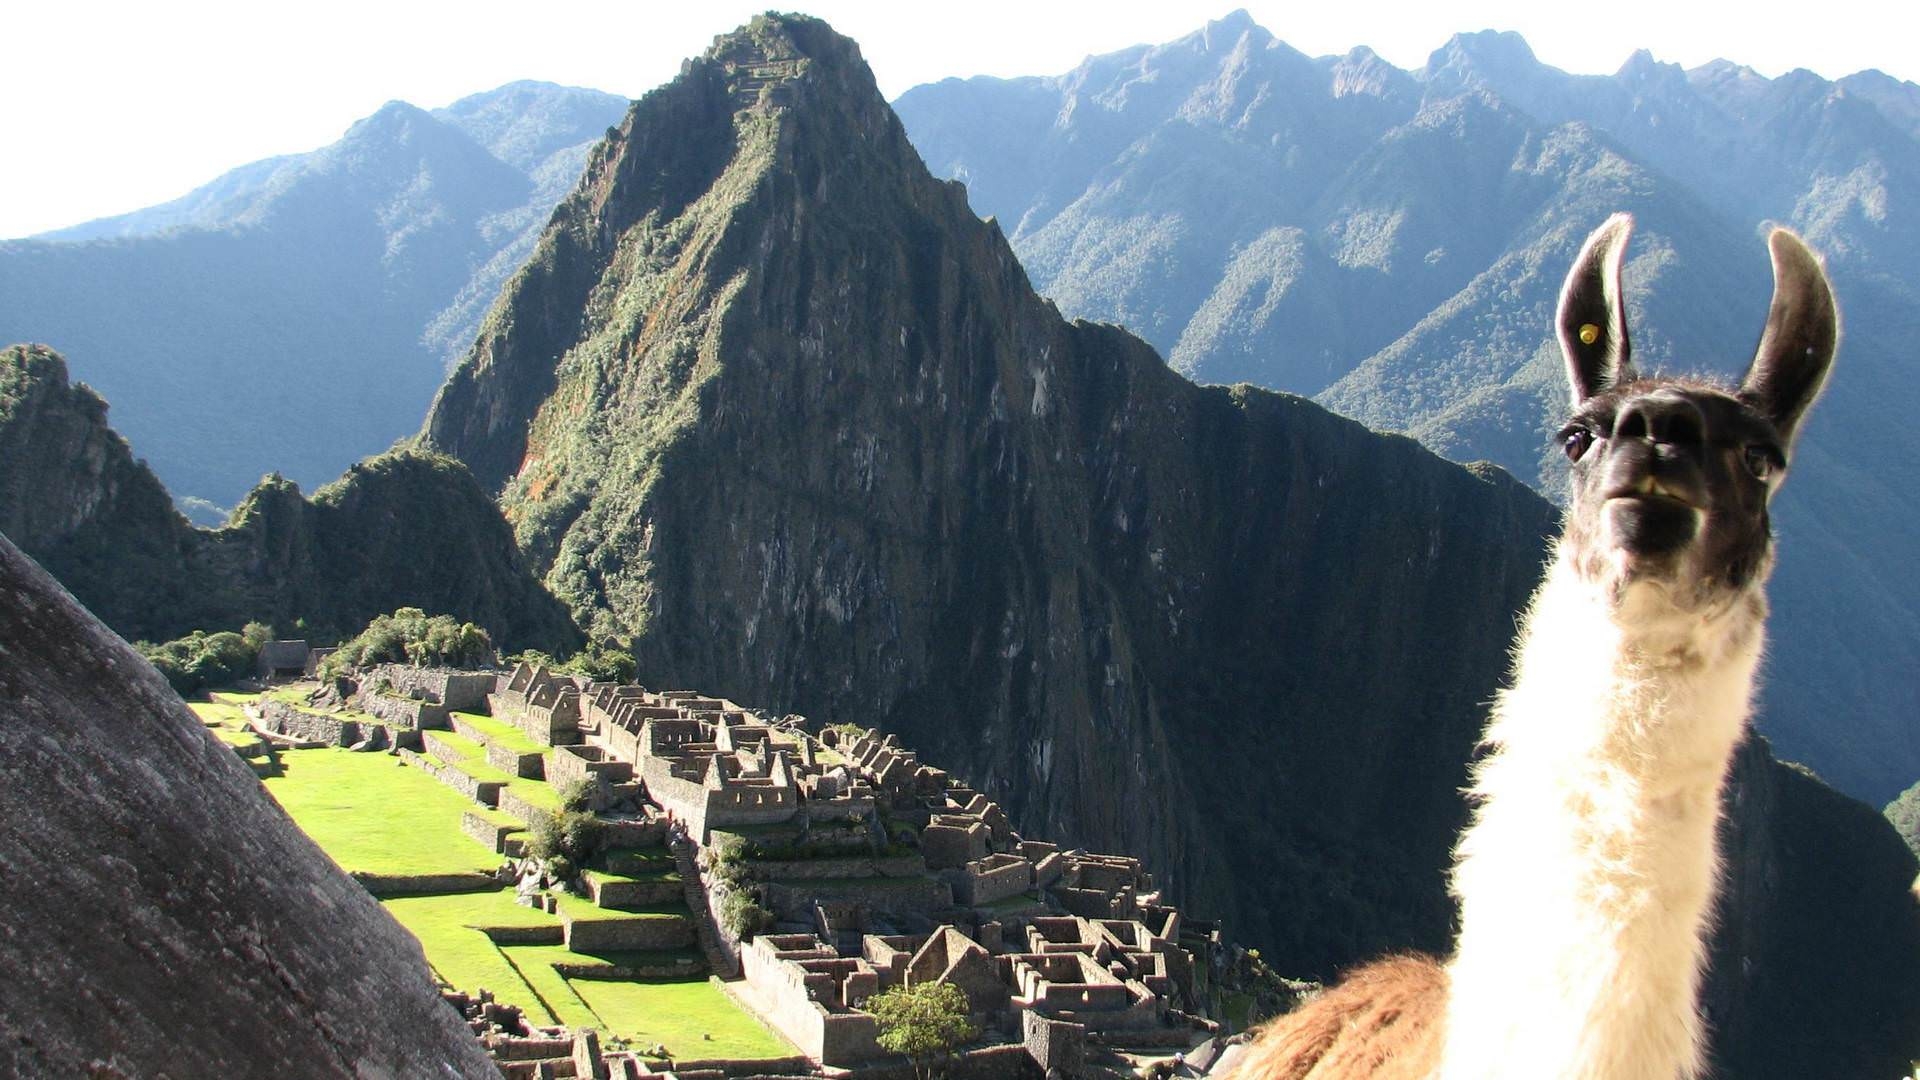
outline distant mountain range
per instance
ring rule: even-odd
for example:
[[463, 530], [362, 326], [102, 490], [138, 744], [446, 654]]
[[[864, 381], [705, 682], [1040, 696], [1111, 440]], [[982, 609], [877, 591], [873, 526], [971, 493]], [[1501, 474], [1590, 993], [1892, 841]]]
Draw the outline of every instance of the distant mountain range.
[[1685, 71], [1638, 53], [1614, 76], [1572, 76], [1538, 62], [1518, 35], [1489, 32], [1455, 37], [1419, 71], [1402, 71], [1366, 50], [1312, 59], [1288, 47], [1240, 12], [1175, 42], [1091, 58], [1066, 76], [948, 81], [907, 91], [896, 108], [932, 170], [966, 181], [974, 210], [998, 218], [1039, 289], [1071, 316], [1123, 323], [1157, 346], [1175, 367], [1204, 382], [1245, 382], [1305, 394], [1379, 429], [1407, 432], [1454, 460], [1491, 460], [1554, 495], [1563, 463], [1547, 437], [1564, 393], [1548, 329], [1559, 278], [1584, 233], [1616, 209], [1639, 217], [1630, 278], [1637, 353], [1649, 365], [1736, 372], [1751, 354], [1770, 292], [1761, 237], [1769, 220], [1796, 226], [1827, 258], [1842, 301], [1846, 335], [1836, 375], [1777, 510], [1785, 557], [1773, 591], [1778, 617], [1763, 725], [1783, 755], [1805, 761], [1847, 790], [1882, 803], [1920, 776], [1920, 592], [1911, 538], [1920, 533], [1919, 383], [1906, 370], [1920, 324], [1920, 87], [1868, 71], [1833, 83], [1801, 70], [1773, 80], [1724, 61]]
[[161, 480], [203, 524], [212, 524], [268, 471], [275, 469], [311, 489], [417, 428], [429, 400], [506, 279], [525, 258], [554, 205], [575, 182], [588, 150], [625, 111], [627, 99], [595, 91], [521, 81], [430, 112], [396, 101], [354, 125], [340, 141], [321, 150], [244, 165], [174, 202], [26, 240], [0, 243], [0, 342], [41, 342], [62, 351], [76, 375], [115, 403], [119, 428], [149, 456]]

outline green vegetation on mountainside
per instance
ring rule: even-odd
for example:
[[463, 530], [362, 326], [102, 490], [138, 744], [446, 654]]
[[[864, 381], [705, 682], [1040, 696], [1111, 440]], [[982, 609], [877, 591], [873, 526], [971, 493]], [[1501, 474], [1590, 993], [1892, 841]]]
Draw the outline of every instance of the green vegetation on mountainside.
[[236, 508], [220, 530], [196, 529], [175, 511], [164, 489], [106, 422], [106, 404], [83, 384], [69, 384], [64, 359], [43, 347], [0, 348], [0, 531], [12, 538], [115, 630], [130, 639], [164, 640], [261, 621], [285, 627], [304, 621], [309, 636], [325, 642], [355, 632], [375, 616], [405, 605], [445, 613], [485, 628], [494, 640], [516, 647], [571, 651], [580, 640], [565, 611], [529, 573], [498, 510], [462, 465], [442, 455], [400, 447], [356, 465], [308, 499], [281, 476], [266, 477]]

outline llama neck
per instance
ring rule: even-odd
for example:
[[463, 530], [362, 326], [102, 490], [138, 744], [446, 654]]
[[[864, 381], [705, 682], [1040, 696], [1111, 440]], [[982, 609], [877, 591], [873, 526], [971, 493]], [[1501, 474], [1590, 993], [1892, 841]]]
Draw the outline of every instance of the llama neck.
[[1702, 1033], [1695, 1002], [1718, 871], [1715, 836], [1720, 792], [1729, 758], [1745, 727], [1760, 650], [1764, 601], [1756, 589], [1708, 616], [1677, 612], [1657, 586], [1639, 585], [1618, 605], [1577, 576], [1565, 558], [1558, 559], [1529, 611], [1513, 685], [1497, 699], [1486, 737], [1493, 750], [1476, 772], [1477, 811], [1457, 850], [1452, 887], [1461, 903], [1461, 932], [1453, 961], [1443, 1078], [1517, 1077], [1598, 1080], [1693, 1078], [1700, 1072]]

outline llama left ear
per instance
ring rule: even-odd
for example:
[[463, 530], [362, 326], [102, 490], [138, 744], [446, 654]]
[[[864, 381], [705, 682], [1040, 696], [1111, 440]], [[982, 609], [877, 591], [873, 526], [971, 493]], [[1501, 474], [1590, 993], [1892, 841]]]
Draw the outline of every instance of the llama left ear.
[[1738, 392], [1738, 397], [1770, 418], [1786, 444], [1791, 446], [1800, 421], [1826, 384], [1837, 346], [1839, 328], [1837, 310], [1831, 287], [1817, 257], [1793, 231], [1776, 228], [1768, 238], [1775, 284], [1769, 317], [1754, 358]]
[[1626, 245], [1633, 223], [1630, 214], [1616, 213], [1589, 236], [1569, 273], [1560, 296], [1556, 322], [1574, 406], [1616, 384], [1632, 380], [1630, 349], [1620, 277]]

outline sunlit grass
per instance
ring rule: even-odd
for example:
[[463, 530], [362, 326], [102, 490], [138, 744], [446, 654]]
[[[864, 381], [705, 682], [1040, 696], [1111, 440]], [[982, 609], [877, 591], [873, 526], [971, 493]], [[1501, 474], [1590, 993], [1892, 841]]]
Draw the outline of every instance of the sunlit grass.
[[499, 864], [499, 856], [460, 830], [461, 815], [475, 804], [425, 773], [382, 753], [355, 753], [338, 747], [281, 752], [277, 774], [263, 778], [266, 788], [295, 821], [345, 870], [384, 875], [430, 875], [489, 871]]

